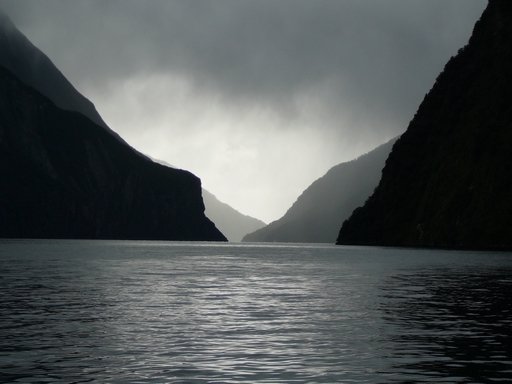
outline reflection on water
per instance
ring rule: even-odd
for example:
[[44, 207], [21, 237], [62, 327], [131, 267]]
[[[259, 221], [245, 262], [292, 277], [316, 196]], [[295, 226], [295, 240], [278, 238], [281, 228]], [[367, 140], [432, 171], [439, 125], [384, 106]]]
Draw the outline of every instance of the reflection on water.
[[512, 255], [324, 246], [188, 244], [146, 242], [0, 241], [0, 383], [7, 383], [168, 383], [414, 383], [418, 382], [463, 383], [512, 382], [511, 301], [508, 296], [512, 286]]
[[[458, 266], [439, 269], [420, 269], [392, 276], [384, 284], [382, 296], [385, 300], [382, 307], [385, 321], [394, 326], [394, 331], [391, 336], [393, 344], [392, 358], [397, 361], [388, 369], [422, 381], [429, 379], [433, 381], [475, 383], [500, 382], [512, 382], [512, 269], [480, 266], [476, 268], [467, 268]], [[406, 382], [402, 377], [396, 381]]]

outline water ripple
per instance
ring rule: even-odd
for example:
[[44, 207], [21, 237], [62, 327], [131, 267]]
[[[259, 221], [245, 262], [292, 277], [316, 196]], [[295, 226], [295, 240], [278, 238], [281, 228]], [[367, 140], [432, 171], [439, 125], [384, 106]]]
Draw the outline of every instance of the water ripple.
[[512, 262], [510, 255], [318, 246], [187, 244], [183, 243], [54, 241], [3, 241], [0, 246], [0, 382], [39, 383], [320, 383], [505, 382], [512, 379], [512, 302], [508, 297], [512, 284]]

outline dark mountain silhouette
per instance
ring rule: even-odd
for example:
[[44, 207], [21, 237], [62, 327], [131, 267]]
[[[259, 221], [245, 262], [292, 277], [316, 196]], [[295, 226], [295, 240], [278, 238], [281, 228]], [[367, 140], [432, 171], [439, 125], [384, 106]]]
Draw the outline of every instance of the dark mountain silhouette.
[[60, 108], [80, 112], [98, 125], [108, 128], [91, 102], [78, 92], [46, 55], [31, 43], [15, 26], [8, 17], [0, 11], [0, 58], [0, 64], [6, 68], [26, 84], [32, 87], [50, 99]]
[[338, 244], [347, 244], [484, 249], [512, 249], [512, 22], [512, 0], [491, 0], [474, 30], [468, 45], [449, 61], [433, 87], [423, 101], [408, 128], [395, 145], [386, 163], [381, 181], [375, 192], [363, 207], [356, 210], [340, 229]]
[[202, 201], [200, 180], [189, 172], [164, 167], [136, 154], [130, 147], [120, 142], [101, 126], [95, 124], [80, 113], [61, 110], [41, 94], [21, 82], [4, 68], [0, 66], [0, 174], [2, 181], [0, 192], [0, 237], [25, 238], [87, 238], [132, 239], [199, 240], [226, 240], [223, 236], [204, 215], [204, 206]]
[[47, 97], [57, 106], [63, 109], [82, 113], [95, 123], [103, 127], [118, 140], [124, 143], [126, 142], [105, 123], [92, 102], [79, 93], [75, 88], [46, 55], [30, 42], [28, 38], [18, 30], [9, 18], [0, 8], [0, 53], [0, 65], [4, 67], [25, 83]]
[[321, 243], [333, 243], [336, 239], [341, 223], [352, 213], [354, 209], [363, 204], [378, 184], [385, 161], [396, 139], [393, 139], [368, 153], [352, 161], [339, 164], [331, 169], [323, 176], [310, 185], [301, 195], [283, 217], [265, 227], [245, 236], [243, 241], [262, 242], [298, 242]]
[[203, 190], [203, 199], [205, 206], [205, 215], [212, 220], [223, 234], [227, 237], [229, 241], [236, 242], [240, 242], [245, 235], [265, 226], [266, 224], [262, 221], [247, 215], [241, 213], [222, 201], [218, 200], [216, 196], [204, 189]]
[[41, 238], [91, 238], [190, 240], [227, 240], [204, 214], [200, 180], [189, 172], [166, 167], [155, 163], [129, 146], [107, 127], [90, 102], [77, 92], [46, 56], [31, 44], [12, 24], [7, 17], [0, 14], [0, 149], [0, 237]]

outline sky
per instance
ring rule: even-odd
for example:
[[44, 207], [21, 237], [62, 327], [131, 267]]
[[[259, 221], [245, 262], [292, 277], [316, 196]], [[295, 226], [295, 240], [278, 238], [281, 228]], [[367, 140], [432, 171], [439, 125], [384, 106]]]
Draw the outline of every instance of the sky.
[[267, 222], [280, 218], [306, 187], [336, 164], [353, 159], [403, 132], [448, 59], [467, 43], [474, 25], [485, 7], [484, 0], [75, 0], [0, 0], [0, 6], [26, 36], [48, 56], [81, 93], [92, 101], [108, 125], [134, 147], [153, 158], [193, 172], [201, 178], [204, 187], [237, 210]]

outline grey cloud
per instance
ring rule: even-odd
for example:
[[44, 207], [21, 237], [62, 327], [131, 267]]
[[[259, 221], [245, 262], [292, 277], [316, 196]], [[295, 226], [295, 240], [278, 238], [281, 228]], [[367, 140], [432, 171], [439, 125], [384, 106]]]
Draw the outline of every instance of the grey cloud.
[[69, 1], [65, 0], [3, 0], [2, 4], [22, 28], [44, 42], [44, 48], [70, 76], [79, 83], [112, 81], [143, 72], [172, 72], [192, 79], [199, 88], [213, 89], [231, 99], [251, 103], [287, 104], [294, 96], [320, 84], [327, 84], [331, 99], [325, 101], [335, 112], [343, 102], [356, 113], [363, 114], [367, 112], [404, 123], [404, 115], [408, 119], [448, 57], [466, 42], [473, 24], [485, 5], [484, 0], [265, 0], [251, 1], [229, 0], [182, 0], [178, 1], [100, 0]]

